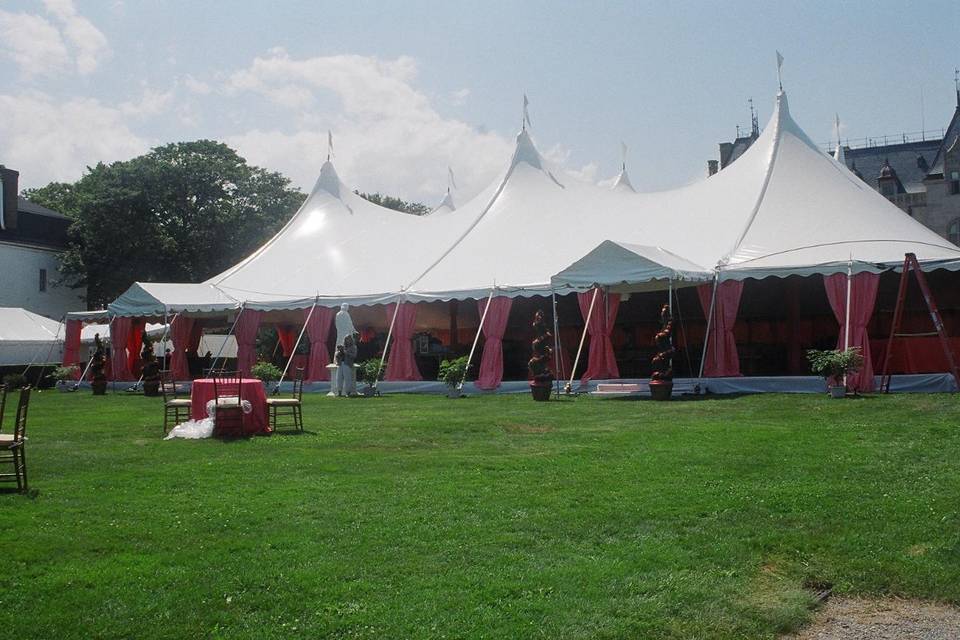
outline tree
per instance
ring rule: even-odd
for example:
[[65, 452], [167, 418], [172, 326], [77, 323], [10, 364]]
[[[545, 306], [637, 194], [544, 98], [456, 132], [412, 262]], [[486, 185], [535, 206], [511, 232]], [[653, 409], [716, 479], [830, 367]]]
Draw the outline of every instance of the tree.
[[208, 279], [246, 257], [277, 231], [301, 205], [305, 196], [280, 174], [248, 165], [245, 160], [225, 144], [207, 140], [164, 145], [131, 160], [89, 167], [83, 177], [74, 184], [55, 183], [24, 192], [25, 198], [73, 217], [68, 250], [61, 257], [61, 272], [68, 287], [86, 287], [88, 305], [93, 308], [109, 303], [136, 281], [196, 282]]
[[399, 198], [387, 195], [382, 195], [378, 192], [370, 194], [365, 193], [355, 190], [354, 193], [375, 204], [398, 211], [420, 216], [428, 214], [431, 210], [429, 206], [416, 202], [407, 202]]

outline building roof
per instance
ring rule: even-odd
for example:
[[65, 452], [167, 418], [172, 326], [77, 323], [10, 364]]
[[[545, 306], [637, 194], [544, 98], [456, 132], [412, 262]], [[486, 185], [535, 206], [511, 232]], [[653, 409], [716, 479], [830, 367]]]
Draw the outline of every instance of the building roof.
[[68, 217], [60, 213], [32, 202], [18, 195], [18, 211], [52, 218], [63, 219], [69, 219]]
[[849, 149], [844, 150], [845, 164], [852, 169], [855, 163], [856, 168], [868, 183], [875, 185], [885, 163], [889, 164], [902, 184], [906, 192], [912, 193], [924, 190], [923, 181], [927, 174], [941, 144], [941, 139]]
[[937, 151], [936, 156], [931, 165], [929, 175], [943, 175], [944, 171], [944, 159], [945, 153], [955, 145], [960, 137], [960, 92], [958, 92], [958, 104], [952, 119], [943, 138], [942, 142]]

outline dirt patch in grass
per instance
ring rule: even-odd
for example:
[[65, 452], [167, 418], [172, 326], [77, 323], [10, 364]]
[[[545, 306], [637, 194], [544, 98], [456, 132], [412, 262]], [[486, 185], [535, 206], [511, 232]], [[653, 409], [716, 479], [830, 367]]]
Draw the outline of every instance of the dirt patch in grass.
[[952, 640], [960, 637], [960, 609], [949, 605], [911, 600], [887, 599], [832, 598], [819, 610], [810, 626], [795, 634], [784, 636], [782, 640]]

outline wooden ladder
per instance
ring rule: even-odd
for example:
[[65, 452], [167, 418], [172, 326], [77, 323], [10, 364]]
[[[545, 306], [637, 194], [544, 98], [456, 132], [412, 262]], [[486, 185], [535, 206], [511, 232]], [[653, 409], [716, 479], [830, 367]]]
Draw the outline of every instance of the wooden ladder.
[[[907, 337], [919, 335], [930, 335], [937, 334], [956, 385], [960, 390], [960, 374], [947, 337], [940, 313], [916, 257], [914, 253], [906, 253], [899, 286], [893, 319], [881, 370], [881, 392], [889, 393], [892, 375], [889, 369], [895, 337]], [[910, 271], [913, 272], [922, 294], [936, 332], [924, 334], [907, 334], [899, 332], [905, 301]]]

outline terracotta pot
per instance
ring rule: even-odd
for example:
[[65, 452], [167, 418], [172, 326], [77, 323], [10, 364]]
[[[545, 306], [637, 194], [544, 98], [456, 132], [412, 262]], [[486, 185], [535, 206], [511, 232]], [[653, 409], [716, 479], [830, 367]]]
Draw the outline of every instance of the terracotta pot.
[[845, 397], [846, 391], [845, 386], [841, 385], [834, 386], [830, 386], [830, 394], [832, 398], [837, 399], [841, 399]]
[[100, 381], [91, 381], [91, 388], [94, 395], [105, 395], [108, 384], [106, 380]]
[[651, 381], [649, 384], [650, 391], [653, 399], [659, 401], [665, 401], [670, 400], [672, 394], [673, 382], [671, 381]]
[[160, 382], [155, 380], [153, 381], [143, 381], [143, 388], [144, 396], [151, 397], [156, 397], [160, 395], [159, 391], [160, 387]]

